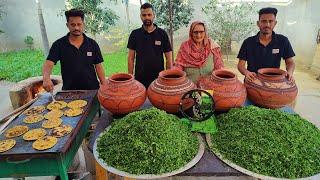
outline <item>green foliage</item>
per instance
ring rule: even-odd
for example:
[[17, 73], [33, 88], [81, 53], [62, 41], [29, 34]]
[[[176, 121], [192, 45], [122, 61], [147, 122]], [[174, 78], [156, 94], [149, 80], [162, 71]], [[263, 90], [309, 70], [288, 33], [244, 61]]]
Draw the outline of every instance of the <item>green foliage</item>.
[[106, 76], [111, 77], [109, 76], [115, 73], [124, 72], [126, 73], [128, 71], [127, 64], [127, 51], [120, 50], [120, 51], [112, 53], [104, 54], [104, 67], [106, 74]]
[[216, 0], [210, 0], [208, 4], [201, 10], [206, 14], [209, 21], [209, 28], [208, 28], [210, 36], [218, 42], [226, 53], [229, 54], [231, 47], [231, 40], [236, 40], [238, 41], [246, 37], [253, 31], [255, 26], [255, 22], [252, 18], [256, 12], [254, 3], [243, 2], [239, 3], [233, 2], [227, 2]]
[[104, 160], [108, 165], [132, 174], [159, 174], [171, 172], [182, 167], [192, 160], [195, 156], [197, 154], [199, 145], [197, 137], [193, 135], [187, 127], [175, 116], [155, 108], [151, 108], [146, 110], [138, 111], [131, 113], [124, 117], [112, 123], [111, 128], [101, 136], [97, 145], [100, 158]]
[[[2, 18], [5, 14], [4, 10], [3, 12], [3, 7], [4, 6], [0, 5], [0, 20], [1, 22]], [[0, 29], [0, 34], [3, 33], [4, 33], [4, 31]]]
[[129, 35], [128, 31], [123, 29], [124, 28], [118, 27], [112, 27], [111, 29], [110, 27], [109, 33], [108, 33], [104, 36], [108, 41], [112, 43], [113, 46], [122, 51], [126, 50], [127, 49], [126, 46], [128, 41]]
[[[194, 10], [190, 1], [191, 0], [172, 0], [173, 20], [173, 31], [177, 31], [180, 27], [188, 25], [190, 21], [193, 16], [193, 12]], [[153, 5], [156, 15], [156, 24], [164, 26], [168, 31], [169, 27], [169, 15], [168, 0], [160, 0], [162, 1], [156, 0], [149, 0], [149, 2]]]
[[320, 130], [314, 125], [297, 115], [288, 114], [279, 110], [273, 110], [260, 108], [252, 106], [229, 110], [229, 112], [218, 116], [217, 123], [219, 131], [214, 135], [212, 135], [213, 150], [221, 153], [223, 157], [249, 170], [260, 174], [282, 178], [288, 178], [292, 179], [306, 177], [314, 175], [320, 172]]
[[102, 1], [103, 0], [66, 0], [66, 9], [76, 8], [84, 11], [85, 13], [86, 30], [90, 33], [95, 36], [98, 34], [105, 32], [108, 32], [109, 28], [114, 25], [119, 18], [112, 10], [107, 7], [101, 7]]
[[[0, 80], [6, 80], [10, 81], [17, 82], [30, 77], [37, 76], [41, 76], [42, 74], [42, 66], [45, 59], [43, 52], [40, 50], [26, 50], [16, 51], [4, 53], [0, 53]], [[53, 68], [53, 74], [60, 74], [60, 64], [59, 64]]]
[[34, 42], [33, 41], [34, 39], [30, 36], [26, 36], [25, 40], [24, 38], [24, 42], [30, 50], [31, 48], [32, 50]]
[[[30, 77], [37, 76], [42, 76], [42, 66], [45, 59], [46, 58], [41, 50], [20, 50], [22, 51], [17, 51], [2, 53], [0, 53], [0, 80], [4, 80], [16, 82], [23, 80]], [[125, 51], [116, 52], [107, 54], [103, 54], [104, 59], [104, 63], [103, 63], [106, 75], [109, 76], [114, 73], [121, 72], [127, 72], [127, 52]], [[58, 62], [54, 67], [53, 74], [60, 75], [60, 63]]]

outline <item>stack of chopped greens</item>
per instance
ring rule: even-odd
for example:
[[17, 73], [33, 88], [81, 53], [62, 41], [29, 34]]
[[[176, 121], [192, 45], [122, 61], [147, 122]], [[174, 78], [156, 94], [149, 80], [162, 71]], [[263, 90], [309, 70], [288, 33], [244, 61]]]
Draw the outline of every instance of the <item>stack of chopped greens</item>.
[[249, 170], [257, 173], [269, 176], [285, 178], [299, 178], [312, 176], [320, 172], [320, 130], [311, 123], [297, 115], [292, 115], [276, 110], [271, 110], [251, 106], [242, 108], [230, 110], [228, 113], [220, 115], [217, 120], [217, 124], [219, 131], [215, 134], [211, 136], [213, 145], [212, 150], [220, 153], [225, 158], [230, 160], [236, 164]]
[[99, 158], [103, 159], [108, 165], [123, 171], [133, 174], [159, 174], [171, 172], [184, 166], [194, 158], [198, 152], [199, 144], [197, 137], [191, 133], [187, 126], [186, 126], [175, 116], [154, 108], [144, 110], [131, 113], [121, 119], [115, 121], [111, 126], [110, 130], [104, 133], [99, 140], [97, 146], [97, 150], [99, 153]]

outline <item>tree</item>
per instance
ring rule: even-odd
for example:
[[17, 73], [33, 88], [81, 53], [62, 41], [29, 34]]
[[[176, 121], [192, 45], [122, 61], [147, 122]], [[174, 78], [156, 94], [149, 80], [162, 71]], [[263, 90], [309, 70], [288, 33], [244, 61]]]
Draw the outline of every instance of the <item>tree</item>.
[[90, 33], [96, 38], [96, 35], [104, 32], [108, 32], [109, 28], [114, 25], [119, 18], [112, 10], [107, 7], [101, 7], [102, 1], [103, 0], [66, 0], [66, 9], [68, 10], [74, 8], [76, 8], [85, 11], [86, 30]]
[[173, 32], [179, 29], [180, 27], [188, 25], [190, 21], [193, 16], [193, 12], [194, 10], [192, 7], [190, 0], [150, 0], [149, 2], [152, 4], [155, 10], [156, 16], [156, 20], [158, 24], [164, 26], [166, 30], [169, 34], [171, 42], [172, 47], [173, 45]]
[[[129, 26], [131, 23], [129, 13], [129, 0], [122, 0], [122, 2], [125, 6], [126, 10], [126, 16], [128, 23]], [[118, 0], [112, 0], [110, 1], [115, 1], [117, 4]]]
[[254, 13], [256, 13], [255, 7], [254, 3], [243, 2], [239, 3], [222, 1], [218, 0], [210, 0], [208, 4], [201, 10], [206, 14], [209, 21], [209, 28], [208, 28], [210, 36], [216, 40], [221, 46], [223, 51], [228, 55], [231, 51], [231, 41], [236, 40], [238, 41], [246, 37], [253, 31], [255, 26], [255, 22], [252, 18]]
[[[3, 9], [3, 7], [0, 3], [0, 20], [2, 20], [2, 16], [3, 17], [5, 13]], [[0, 29], [0, 34], [3, 33], [4, 33], [4, 31]]]
[[43, 16], [42, 11], [40, 0], [36, 0], [38, 11], [39, 22], [41, 34], [42, 35], [42, 39], [44, 51], [45, 56], [47, 56], [49, 52], [49, 45], [46, 29]]

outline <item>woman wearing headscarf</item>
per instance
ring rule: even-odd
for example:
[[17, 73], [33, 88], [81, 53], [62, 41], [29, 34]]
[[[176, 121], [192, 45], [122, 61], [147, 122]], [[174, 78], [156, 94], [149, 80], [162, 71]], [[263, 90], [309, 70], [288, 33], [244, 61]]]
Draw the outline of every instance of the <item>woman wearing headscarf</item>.
[[175, 67], [186, 72], [188, 78], [192, 80], [193, 82], [197, 83], [198, 78], [201, 76], [211, 75], [212, 71], [223, 68], [223, 63], [221, 55], [221, 49], [219, 45], [210, 38], [208, 36], [207, 29], [204, 23], [200, 21], [196, 21], [191, 24], [189, 35], [189, 39], [181, 44], [180, 48], [177, 55], [175, 62]]

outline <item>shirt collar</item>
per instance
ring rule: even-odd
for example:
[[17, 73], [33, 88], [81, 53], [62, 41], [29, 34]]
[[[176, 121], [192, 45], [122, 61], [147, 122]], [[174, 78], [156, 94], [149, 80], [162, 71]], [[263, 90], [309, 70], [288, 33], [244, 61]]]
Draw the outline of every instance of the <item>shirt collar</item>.
[[[65, 39], [66, 43], [70, 44], [68, 37], [70, 36], [70, 32], [66, 34], [68, 35], [65, 36]], [[88, 39], [88, 38], [85, 34], [84, 32], [83, 35], [84, 39], [83, 44], [86, 43], [87, 43]]]
[[[272, 32], [272, 39], [270, 43], [269, 44], [272, 42], [273, 42], [277, 41], [277, 37], [275, 32], [273, 30]], [[260, 31], [256, 34], [255, 39], [255, 41], [258, 43], [260, 43], [259, 37]]]
[[152, 24], [156, 27], [155, 28], [154, 31], [151, 32], [151, 33], [150, 33], [144, 29], [143, 25], [142, 24], [141, 29], [145, 34], [149, 34], [153, 33], [155, 31], [157, 31], [155, 30], [159, 27], [155, 24]]

